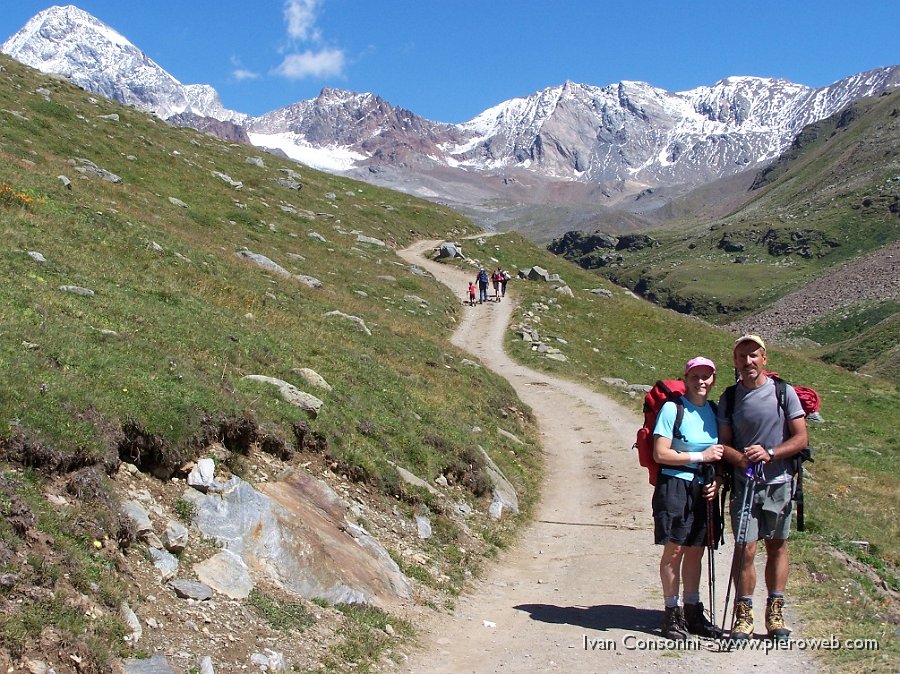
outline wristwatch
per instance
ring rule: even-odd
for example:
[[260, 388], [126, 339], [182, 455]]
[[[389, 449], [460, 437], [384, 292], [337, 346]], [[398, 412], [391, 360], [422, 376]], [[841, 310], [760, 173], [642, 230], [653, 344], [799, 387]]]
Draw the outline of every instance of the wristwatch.
[[770, 458], [770, 460], [773, 460], [775, 456], [775, 453], [773, 448], [767, 448], [766, 450]]

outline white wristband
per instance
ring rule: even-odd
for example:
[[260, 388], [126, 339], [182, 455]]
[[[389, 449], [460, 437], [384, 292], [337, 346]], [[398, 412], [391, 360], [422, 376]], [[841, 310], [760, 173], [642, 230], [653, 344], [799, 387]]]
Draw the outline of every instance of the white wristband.
[[691, 463], [703, 463], [703, 456], [702, 452], [689, 452], [688, 454]]

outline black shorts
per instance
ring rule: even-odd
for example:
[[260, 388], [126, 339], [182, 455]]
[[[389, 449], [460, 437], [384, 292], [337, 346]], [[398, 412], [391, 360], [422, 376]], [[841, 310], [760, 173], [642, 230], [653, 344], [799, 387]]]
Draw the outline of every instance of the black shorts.
[[662, 545], [670, 542], [686, 546], [698, 547], [707, 545], [707, 501], [702, 494], [702, 486], [698, 480], [689, 481], [667, 475], [660, 472], [652, 500], [652, 507], [654, 520], [655, 544]]

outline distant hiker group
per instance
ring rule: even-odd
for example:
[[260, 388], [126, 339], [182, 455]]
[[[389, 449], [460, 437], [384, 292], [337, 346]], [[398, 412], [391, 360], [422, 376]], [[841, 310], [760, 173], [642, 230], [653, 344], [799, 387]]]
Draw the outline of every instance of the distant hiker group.
[[505, 297], [507, 284], [510, 278], [509, 272], [499, 267], [490, 275], [484, 267], [481, 267], [478, 272], [474, 281], [469, 283], [467, 296], [469, 305], [474, 306], [476, 302], [475, 300], [476, 284], [478, 289], [478, 303], [483, 303], [489, 301], [488, 294], [488, 286], [490, 282], [493, 286], [494, 294], [494, 301], [500, 302], [502, 297]]
[[[774, 640], [787, 639], [791, 631], [786, 627], [783, 612], [789, 568], [787, 542], [790, 532], [794, 499], [798, 502], [798, 528], [802, 529], [802, 461], [809, 457], [805, 410], [795, 388], [764, 369], [768, 359], [765, 342], [757, 335], [747, 334], [735, 341], [732, 356], [737, 382], [726, 389], [716, 404], [707, 399], [716, 381], [716, 366], [712, 360], [700, 355], [686, 362], [682, 379], [659, 381], [645, 397], [644, 426], [639, 430], [636, 444], [641, 464], [648, 468], [654, 489], [652, 504], [656, 544], [663, 546], [659, 569], [664, 599], [663, 635], [669, 639], [685, 639], [691, 634], [714, 638], [723, 637], [732, 587], [736, 596], [728, 638], [741, 641], [754, 637], [753, 595], [757, 581], [754, 563], [758, 541], [763, 540], [766, 548], [765, 579], [768, 594], [764, 615], [766, 634]], [[730, 517], [735, 546], [721, 627], [716, 626], [714, 551], [723, 536], [723, 511], [728, 490]], [[708, 551], [709, 609], [700, 600], [700, 582], [704, 548]]]

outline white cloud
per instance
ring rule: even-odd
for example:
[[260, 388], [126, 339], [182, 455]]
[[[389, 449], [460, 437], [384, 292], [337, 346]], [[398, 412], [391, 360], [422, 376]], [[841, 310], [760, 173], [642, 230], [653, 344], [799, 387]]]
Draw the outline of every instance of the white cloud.
[[286, 0], [284, 7], [284, 16], [287, 27], [288, 35], [293, 39], [301, 41], [318, 41], [321, 36], [316, 26], [317, 12], [320, 0]]
[[258, 73], [248, 70], [244, 68], [238, 68], [233, 71], [232, 76], [238, 81], [242, 81], [259, 79], [260, 75]]
[[343, 50], [337, 49], [324, 49], [317, 52], [308, 50], [302, 53], [287, 55], [283, 61], [273, 72], [289, 79], [302, 79], [308, 77], [323, 77], [343, 75], [346, 60]]

